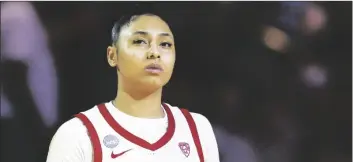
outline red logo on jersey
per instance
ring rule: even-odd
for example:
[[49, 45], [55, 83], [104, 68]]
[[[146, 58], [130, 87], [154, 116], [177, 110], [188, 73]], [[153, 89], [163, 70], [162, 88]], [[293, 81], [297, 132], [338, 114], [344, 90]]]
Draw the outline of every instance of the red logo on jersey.
[[114, 153], [112, 150], [111, 157], [112, 158], [114, 159], [122, 155], [131, 150], [133, 149], [129, 149], [129, 150], [124, 151], [118, 154], [114, 154]]
[[190, 147], [188, 143], [184, 142], [180, 142], [179, 145], [179, 147], [184, 155], [187, 157], [190, 155]]

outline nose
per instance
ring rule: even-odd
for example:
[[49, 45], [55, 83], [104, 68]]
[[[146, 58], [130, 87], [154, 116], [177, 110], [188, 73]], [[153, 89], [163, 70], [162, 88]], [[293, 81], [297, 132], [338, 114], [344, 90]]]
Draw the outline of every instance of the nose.
[[158, 46], [154, 44], [151, 44], [151, 46], [148, 52], [147, 53], [147, 59], [157, 59], [155, 58], [159, 59], [161, 57], [160, 54], [159, 49], [158, 51]]

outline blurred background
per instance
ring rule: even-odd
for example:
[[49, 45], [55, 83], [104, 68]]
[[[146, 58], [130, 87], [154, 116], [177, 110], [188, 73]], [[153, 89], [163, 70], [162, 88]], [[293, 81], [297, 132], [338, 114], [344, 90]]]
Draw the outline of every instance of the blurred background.
[[169, 23], [176, 40], [177, 59], [174, 75], [164, 91], [164, 101], [203, 114], [211, 121], [216, 135], [222, 162], [352, 162], [352, 156], [352, 40], [352, 2], [289, 2], [90, 2], [1, 2], [1, 162], [36, 162], [45, 161], [50, 141], [57, 128], [75, 114], [88, 109], [97, 104], [112, 100], [116, 94], [116, 80], [115, 69], [109, 68], [106, 59], [106, 48], [110, 43], [110, 33], [114, 22], [124, 14], [134, 12], [150, 12], [159, 15]]

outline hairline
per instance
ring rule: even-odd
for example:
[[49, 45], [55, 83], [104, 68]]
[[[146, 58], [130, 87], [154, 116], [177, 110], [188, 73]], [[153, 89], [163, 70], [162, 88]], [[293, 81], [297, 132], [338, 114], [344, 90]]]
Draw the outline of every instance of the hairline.
[[[132, 24], [131, 23], [135, 21], [142, 16], [155, 16], [161, 18], [158, 15], [150, 13], [145, 13], [141, 14], [138, 14], [132, 15], [128, 21], [121, 25], [121, 28], [120, 26], [119, 31], [113, 31], [118, 34], [115, 41], [113, 39], [112, 44], [112, 46], [117, 47], [117, 45], [120, 39], [121, 31], [127, 27], [128, 27]], [[125, 17], [123, 15], [120, 20], [116, 22], [116, 23], [120, 23], [118, 22]], [[115, 26], [114, 24], [114, 26], [113, 29]]]

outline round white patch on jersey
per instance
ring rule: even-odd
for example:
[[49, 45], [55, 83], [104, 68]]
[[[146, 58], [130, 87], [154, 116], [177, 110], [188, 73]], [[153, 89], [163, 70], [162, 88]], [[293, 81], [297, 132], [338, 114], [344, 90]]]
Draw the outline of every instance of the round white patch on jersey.
[[103, 141], [104, 145], [108, 148], [115, 148], [119, 143], [119, 141], [117, 137], [113, 135], [108, 135], [104, 137]]

